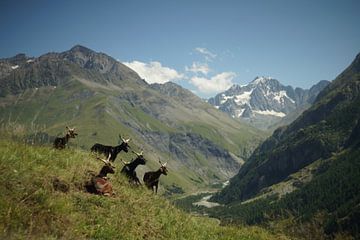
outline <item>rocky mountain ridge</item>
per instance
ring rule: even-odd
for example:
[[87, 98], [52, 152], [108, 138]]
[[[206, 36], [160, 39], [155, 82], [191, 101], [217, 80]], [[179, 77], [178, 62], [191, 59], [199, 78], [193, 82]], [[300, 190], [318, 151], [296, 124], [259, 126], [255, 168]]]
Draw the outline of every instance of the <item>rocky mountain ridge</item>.
[[220, 110], [227, 113], [232, 117], [241, 119], [251, 123], [257, 127], [266, 129], [280, 120], [296, 111], [302, 111], [306, 106], [310, 106], [314, 101], [318, 93], [330, 83], [324, 80], [312, 86], [308, 91], [301, 88], [294, 88], [290, 86], [284, 86], [277, 80], [270, 77], [257, 77], [247, 85], [240, 86], [236, 84], [234, 85], [226, 91], [217, 95], [213, 98], [209, 98], [208, 102]]

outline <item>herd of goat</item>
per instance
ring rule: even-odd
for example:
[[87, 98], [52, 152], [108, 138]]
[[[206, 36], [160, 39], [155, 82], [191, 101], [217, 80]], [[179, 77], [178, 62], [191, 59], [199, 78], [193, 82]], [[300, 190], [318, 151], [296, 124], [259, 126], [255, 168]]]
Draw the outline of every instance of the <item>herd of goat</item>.
[[[120, 136], [122, 143], [117, 146], [108, 146], [97, 143], [91, 147], [91, 152], [107, 155], [107, 159], [97, 158], [105, 163], [98, 175], [92, 177], [90, 182], [85, 186], [88, 192], [108, 196], [113, 195], [113, 191], [112, 186], [107, 177], [107, 174], [111, 174], [115, 173], [114, 169], [115, 167], [112, 163], [114, 162], [117, 156], [121, 151], [128, 152], [130, 147], [129, 145], [130, 139], [125, 139]], [[130, 181], [128, 182], [137, 186], [142, 184], [141, 183], [135, 171], [138, 165], [145, 165], [146, 161], [142, 151], [139, 153], [132, 151], [136, 156], [136, 158], [129, 162], [121, 160], [124, 165], [121, 171]], [[157, 171], [152, 171], [144, 173], [143, 181], [148, 188], [157, 193], [159, 180], [161, 174], [167, 175], [166, 163], [162, 164], [159, 159], [160, 167]], [[59, 149], [64, 149], [71, 138], [75, 138], [78, 134], [75, 132], [75, 128], [66, 127], [67, 131], [64, 137], [57, 137], [54, 141], [54, 148]]]

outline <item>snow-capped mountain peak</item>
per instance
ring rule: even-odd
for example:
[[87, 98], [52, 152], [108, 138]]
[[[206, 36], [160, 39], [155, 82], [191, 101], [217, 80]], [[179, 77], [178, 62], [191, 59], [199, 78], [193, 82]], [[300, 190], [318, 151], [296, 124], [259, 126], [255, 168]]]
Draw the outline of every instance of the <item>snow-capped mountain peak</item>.
[[[270, 118], [276, 121], [284, 117], [307, 103], [309, 103], [310, 99], [314, 99], [309, 90], [304, 90], [298, 87], [295, 92], [294, 87], [282, 85], [277, 79], [261, 76], [263, 77], [257, 77], [247, 85], [239, 85], [235, 84], [225, 91], [208, 100], [208, 102], [218, 109], [223, 111], [235, 118], [240, 118], [249, 120]], [[266, 122], [270, 122], [267, 119]]]
[[263, 77], [265, 76], [258, 77], [258, 76], [249, 84], [255, 85], [267, 83], [268, 81], [274, 79], [271, 77]]

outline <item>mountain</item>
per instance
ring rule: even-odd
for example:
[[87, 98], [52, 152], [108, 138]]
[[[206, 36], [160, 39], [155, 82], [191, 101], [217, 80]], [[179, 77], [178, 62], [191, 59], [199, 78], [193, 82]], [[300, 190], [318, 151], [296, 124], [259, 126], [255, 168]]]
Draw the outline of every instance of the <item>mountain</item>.
[[246, 85], [242, 86], [236, 84], [226, 91], [217, 95], [213, 98], [209, 98], [208, 102], [217, 108], [235, 118], [240, 118], [249, 122], [255, 126], [262, 129], [266, 129], [286, 118], [285, 123], [289, 123], [293, 120], [306, 108], [310, 106], [314, 101], [319, 92], [329, 84], [329, 82], [324, 80], [311, 87], [308, 91], [300, 88], [294, 88], [290, 86], [283, 86], [278, 80], [268, 77], [256, 77], [253, 81]]
[[[67, 51], [59, 53], [51, 52], [35, 58], [29, 58], [23, 54], [10, 58], [0, 60], [0, 121], [9, 128], [19, 126], [27, 132], [24, 137], [43, 136], [47, 139], [62, 135], [66, 125], [75, 126], [80, 136], [69, 142], [74, 147], [80, 147], [87, 150], [97, 141], [107, 145], [117, 145], [120, 134], [132, 138], [131, 145], [135, 151], [144, 150], [145, 157], [150, 160], [145, 167], [139, 167], [139, 175], [148, 170], [158, 168], [158, 160], [168, 161], [170, 173], [164, 180], [166, 193], [197, 191], [200, 188], [207, 188], [215, 183], [224, 181], [237, 172], [240, 166], [263, 138], [264, 133], [245, 124], [241, 124], [204, 102], [189, 91], [173, 83], [149, 85], [132, 70], [108, 55], [77, 45]], [[120, 165], [120, 157], [130, 161], [132, 154], [121, 153], [117, 160]]]
[[250, 209], [256, 209], [257, 215], [248, 221], [259, 222], [290, 215], [303, 220], [319, 221], [323, 231], [327, 234], [331, 234], [344, 231], [349, 232], [354, 236], [359, 236], [359, 222], [360, 190], [359, 186], [360, 176], [359, 152], [360, 140], [360, 54], [358, 54], [353, 63], [322, 91], [318, 95], [312, 107], [307, 110], [290, 125], [278, 129], [263, 143], [256, 149], [249, 159], [241, 168], [236, 176], [230, 180], [230, 184], [214, 198], [220, 202], [232, 205], [227, 211], [228, 217], [233, 213], [246, 212]]

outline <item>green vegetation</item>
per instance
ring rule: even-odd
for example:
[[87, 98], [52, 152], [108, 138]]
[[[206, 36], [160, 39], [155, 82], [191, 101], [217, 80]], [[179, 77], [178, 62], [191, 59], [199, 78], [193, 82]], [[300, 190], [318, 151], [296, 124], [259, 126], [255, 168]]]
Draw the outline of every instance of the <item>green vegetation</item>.
[[[153, 195], [148, 189], [130, 187], [124, 177], [119, 174], [121, 166], [117, 165], [116, 174], [110, 176], [116, 195], [112, 197], [105, 197], [89, 194], [83, 191], [83, 183], [91, 177], [89, 173], [98, 171], [103, 163], [97, 161], [90, 153], [70, 148], [60, 151], [48, 147], [38, 146], [32, 146], [12, 141], [7, 138], [0, 140], [0, 191], [0, 239], [7, 239], [166, 239], [288, 239], [284, 236], [272, 234], [259, 227], [227, 227], [219, 226], [216, 220], [203, 217], [196, 217], [182, 212], [160, 196]], [[56, 182], [60, 182], [67, 187], [58, 188]]]
[[313, 180], [301, 188], [290, 193], [279, 199], [277, 196], [272, 196], [262, 199], [255, 200], [247, 203], [237, 203], [226, 205], [226, 207], [218, 207], [208, 210], [210, 215], [222, 218], [224, 222], [228, 222], [246, 224], [260, 224], [269, 223], [274, 221], [278, 222], [282, 219], [293, 219], [294, 224], [309, 224], [317, 219], [322, 222], [318, 227], [323, 234], [332, 234], [340, 232], [347, 232], [355, 236], [360, 237], [360, 219], [359, 215], [360, 197], [360, 164], [358, 157], [360, 153], [360, 149], [354, 148], [335, 156], [323, 166], [317, 169]]

